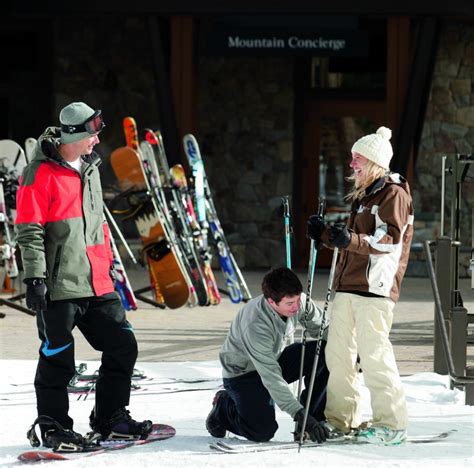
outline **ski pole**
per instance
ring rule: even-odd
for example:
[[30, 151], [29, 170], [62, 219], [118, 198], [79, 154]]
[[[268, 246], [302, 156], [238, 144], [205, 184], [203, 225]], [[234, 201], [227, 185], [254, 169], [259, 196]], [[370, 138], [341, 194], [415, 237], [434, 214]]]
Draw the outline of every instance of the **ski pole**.
[[[305, 306], [305, 310], [303, 318], [303, 328], [300, 364], [297, 398], [299, 400], [301, 396], [301, 392], [303, 376], [305, 351], [307, 330], [306, 324], [309, 312], [311, 300], [313, 281], [314, 274], [318, 250], [315, 246], [315, 241], [311, 238], [310, 247], [310, 253], [308, 270], [307, 281], [307, 288]], [[318, 215], [322, 216], [324, 212], [325, 200], [321, 198], [319, 204]], [[297, 423], [295, 423], [295, 434], [297, 431]]]
[[[291, 220], [290, 215], [289, 196], [287, 195], [282, 197], [283, 209], [284, 223], [285, 233], [286, 255], [286, 264], [288, 269], [292, 269], [291, 252]], [[293, 324], [292, 329], [290, 328], [290, 332], [287, 337], [287, 341], [290, 345], [294, 344], [294, 338], [297, 324], [291, 318], [287, 325]], [[291, 387], [294, 395], [296, 395], [298, 391], [298, 386], [295, 381]]]
[[285, 232], [286, 252], [286, 260], [287, 268], [292, 269], [291, 254], [291, 242], [290, 213], [289, 200], [289, 196], [282, 197], [284, 213]]
[[338, 248], [334, 249], [328, 281], [328, 286], [324, 306], [321, 317], [321, 323], [317, 341], [311, 376], [306, 398], [305, 409], [303, 423], [301, 429], [299, 444], [299, 451], [303, 443], [304, 436], [310, 405], [313, 390], [317, 367], [319, 359], [321, 344], [325, 326], [326, 316], [329, 306], [333, 284], [334, 277], [338, 254]]
[[126, 250], [133, 262], [133, 263], [137, 264], [137, 261], [124, 237], [114, 219], [107, 206], [104, 203], [104, 211], [108, 220], [115, 230]]

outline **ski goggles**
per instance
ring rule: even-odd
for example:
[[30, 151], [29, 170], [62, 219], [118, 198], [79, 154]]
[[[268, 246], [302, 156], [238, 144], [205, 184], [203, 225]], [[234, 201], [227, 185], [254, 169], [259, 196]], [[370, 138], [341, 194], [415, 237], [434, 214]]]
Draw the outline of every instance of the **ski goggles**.
[[102, 115], [101, 114], [101, 110], [96, 110], [92, 116], [87, 119], [83, 124], [73, 125], [61, 124], [61, 130], [65, 133], [69, 134], [82, 133], [86, 132], [92, 135], [100, 132], [105, 126]]

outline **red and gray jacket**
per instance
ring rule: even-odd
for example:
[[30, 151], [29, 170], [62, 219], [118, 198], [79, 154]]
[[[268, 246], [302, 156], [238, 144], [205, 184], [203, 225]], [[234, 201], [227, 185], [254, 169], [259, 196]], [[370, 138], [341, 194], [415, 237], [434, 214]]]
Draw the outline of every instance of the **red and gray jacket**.
[[384, 178], [379, 179], [365, 196], [352, 204], [350, 217], [347, 226], [351, 233], [351, 242], [345, 249], [341, 250], [335, 273], [334, 288], [339, 291], [368, 293], [379, 296], [389, 297], [395, 302], [399, 299], [401, 281], [406, 270], [413, 233], [413, 205], [408, 183], [398, 174], [392, 174]]
[[24, 169], [17, 195], [17, 215], [15, 223], [16, 238], [21, 251], [25, 278], [44, 278], [51, 300], [60, 300], [103, 295], [115, 291], [109, 273], [112, 261], [109, 231], [104, 219], [102, 193], [98, 166], [101, 160], [96, 153], [84, 157], [80, 173], [65, 162], [61, 157], [58, 150], [60, 132], [58, 128], [49, 127], [40, 138], [32, 156], [32, 160]]

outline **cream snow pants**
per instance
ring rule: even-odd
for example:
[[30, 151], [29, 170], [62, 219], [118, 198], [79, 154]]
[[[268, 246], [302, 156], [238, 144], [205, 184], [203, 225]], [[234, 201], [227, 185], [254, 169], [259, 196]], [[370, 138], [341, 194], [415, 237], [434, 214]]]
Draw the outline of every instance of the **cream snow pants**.
[[329, 423], [346, 433], [352, 428], [356, 428], [361, 424], [359, 402], [360, 398], [358, 376], [356, 365], [357, 355], [359, 355], [365, 383], [370, 393], [373, 425], [386, 427], [397, 430], [407, 428], [408, 421], [405, 398], [392, 347], [388, 337], [392, 325], [394, 302], [387, 298], [365, 297], [354, 294], [337, 292], [333, 304], [326, 351], [326, 361], [330, 373], [328, 383], [325, 415]]

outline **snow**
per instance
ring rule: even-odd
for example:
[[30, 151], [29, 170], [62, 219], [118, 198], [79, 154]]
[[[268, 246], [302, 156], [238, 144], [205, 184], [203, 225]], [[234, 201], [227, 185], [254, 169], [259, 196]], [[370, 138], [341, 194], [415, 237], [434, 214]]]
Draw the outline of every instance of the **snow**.
[[[443, 441], [430, 444], [409, 444], [393, 447], [384, 447], [368, 445], [350, 446], [323, 446], [298, 450], [265, 452], [253, 454], [226, 454], [213, 451], [207, 445], [213, 441], [204, 427], [204, 421], [210, 409], [212, 398], [220, 384], [220, 368], [217, 361], [172, 363], [138, 363], [137, 367], [146, 372], [147, 377], [153, 379], [139, 382], [147, 390], [133, 392], [129, 409], [135, 419], [151, 419], [155, 422], [170, 424], [176, 428], [177, 434], [174, 438], [120, 451], [103, 453], [90, 458], [80, 458], [60, 463], [67, 467], [227, 467], [231, 464], [239, 466], [278, 467], [314, 466], [323, 467], [474, 467], [474, 407], [466, 406], [464, 393], [458, 389], [450, 389], [448, 378], [432, 373], [421, 373], [403, 378], [410, 420], [409, 434], [413, 436], [433, 434], [455, 429], [455, 433]], [[0, 467], [16, 466], [18, 453], [31, 449], [25, 435], [36, 414], [34, 391], [32, 383], [36, 365], [36, 361], [12, 360], [0, 360], [0, 412], [1, 430]], [[94, 397], [91, 393], [86, 400], [70, 395], [71, 415], [75, 421], [75, 430], [85, 434], [89, 429], [87, 423]], [[280, 426], [274, 440], [290, 441], [293, 424], [290, 417], [278, 410], [277, 417]], [[370, 409], [367, 388], [363, 387], [364, 418], [370, 419]], [[175, 379], [205, 379], [208, 381], [196, 383], [171, 382]], [[99, 367], [99, 362], [88, 362], [88, 371], [94, 371]], [[162, 393], [169, 389], [194, 390], [175, 393]], [[42, 466], [52, 462], [42, 462], [37, 466]]]

